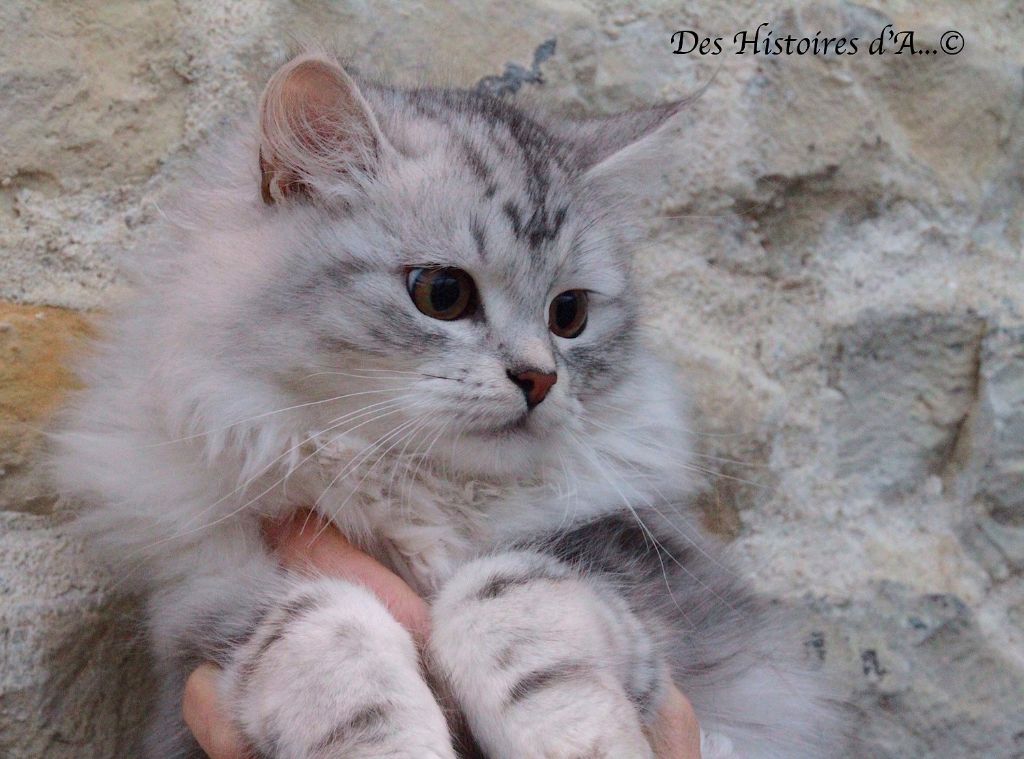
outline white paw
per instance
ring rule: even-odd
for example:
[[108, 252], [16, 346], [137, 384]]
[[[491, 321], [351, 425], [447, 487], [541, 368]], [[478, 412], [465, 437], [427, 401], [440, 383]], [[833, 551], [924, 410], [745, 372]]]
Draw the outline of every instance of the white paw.
[[445, 586], [434, 603], [431, 651], [435, 665], [449, 683], [477, 741], [489, 756], [529, 759], [649, 759], [653, 754], [642, 729], [640, 713], [624, 686], [640, 642], [626, 605], [604, 595], [555, 559], [525, 552], [512, 552], [475, 561], [464, 567]]
[[228, 672], [227, 695], [245, 735], [261, 754], [286, 759], [369, 759], [377, 757], [454, 759], [446, 720], [420, 673], [417, 652], [409, 635], [368, 590], [339, 580], [316, 580], [304, 582], [267, 614], [249, 640], [240, 648]]

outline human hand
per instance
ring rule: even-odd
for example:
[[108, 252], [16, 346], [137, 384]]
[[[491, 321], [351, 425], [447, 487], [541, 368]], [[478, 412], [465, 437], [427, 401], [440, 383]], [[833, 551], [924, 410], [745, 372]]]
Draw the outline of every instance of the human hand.
[[[350, 544], [336, 528], [307, 512], [300, 512], [284, 522], [268, 524], [265, 529], [267, 540], [286, 569], [294, 572], [332, 576], [362, 584], [378, 596], [398, 622], [407, 628], [421, 646], [429, 635], [430, 623], [428, 606], [403, 580], [377, 561]], [[204, 664], [195, 670], [187, 681], [182, 706], [186, 724], [210, 759], [247, 759], [251, 757], [241, 736], [219, 702], [218, 691], [219, 670], [211, 664]], [[700, 735], [697, 720], [689, 701], [673, 686], [663, 704], [659, 718], [648, 734], [656, 756], [660, 759], [700, 759]]]

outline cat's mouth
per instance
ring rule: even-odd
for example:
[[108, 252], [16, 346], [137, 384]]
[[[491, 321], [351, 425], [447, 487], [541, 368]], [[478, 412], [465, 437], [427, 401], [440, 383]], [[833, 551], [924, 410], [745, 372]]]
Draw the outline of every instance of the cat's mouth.
[[530, 415], [529, 411], [525, 411], [514, 419], [495, 426], [473, 430], [473, 435], [481, 437], [502, 437], [520, 434], [529, 431], [530, 423]]

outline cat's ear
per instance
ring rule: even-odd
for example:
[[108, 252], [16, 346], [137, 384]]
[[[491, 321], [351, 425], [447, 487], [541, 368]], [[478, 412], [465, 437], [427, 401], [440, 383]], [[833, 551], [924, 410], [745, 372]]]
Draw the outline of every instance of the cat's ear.
[[265, 89], [260, 102], [260, 147], [261, 193], [264, 202], [272, 204], [287, 198], [316, 196], [320, 190], [338, 184], [339, 178], [357, 182], [373, 175], [378, 168], [386, 146], [386, 140], [370, 107], [357, 85], [338, 63], [327, 57], [316, 54], [306, 54], [289, 61], [272, 76]]
[[644, 183], [663, 158], [670, 140], [672, 117], [681, 111], [689, 100], [563, 125], [563, 132], [568, 128], [567, 136], [574, 150], [577, 164], [581, 170], [583, 183], [596, 190], [605, 189], [620, 195], [622, 190], [640, 192]]

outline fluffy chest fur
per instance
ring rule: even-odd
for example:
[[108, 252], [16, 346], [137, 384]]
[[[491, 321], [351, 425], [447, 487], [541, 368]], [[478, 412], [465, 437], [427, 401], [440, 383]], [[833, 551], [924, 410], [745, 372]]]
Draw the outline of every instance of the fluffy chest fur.
[[[408, 450], [412, 447], [407, 439], [398, 436], [389, 444], [381, 445], [357, 436], [312, 436], [302, 449], [309, 464], [290, 476], [290, 482], [301, 489], [302, 500], [333, 521], [344, 534], [386, 562], [425, 595], [434, 593], [459, 567], [471, 559], [539, 531], [550, 533], [569, 528], [574, 522], [623, 508], [613, 488], [601, 485], [601, 480], [614, 472], [610, 460], [598, 459], [597, 463], [608, 469], [595, 473], [578, 450], [559, 457], [559, 466], [538, 468], [529, 478], [468, 476], [445, 465], [444, 460]], [[630, 478], [624, 477], [620, 486], [632, 490]]]
[[495, 526], [488, 516], [497, 504], [515, 499], [530, 487], [511, 482], [452, 479], [443, 475], [435, 464], [395, 446], [396, 450], [370, 455], [366, 454], [373, 442], [352, 437], [315, 439], [308, 445], [315, 458], [309, 474], [315, 492], [319, 493], [314, 502], [318, 511], [332, 519], [345, 534], [385, 560], [416, 588], [424, 592], [433, 592], [462, 563], [495, 540]]

